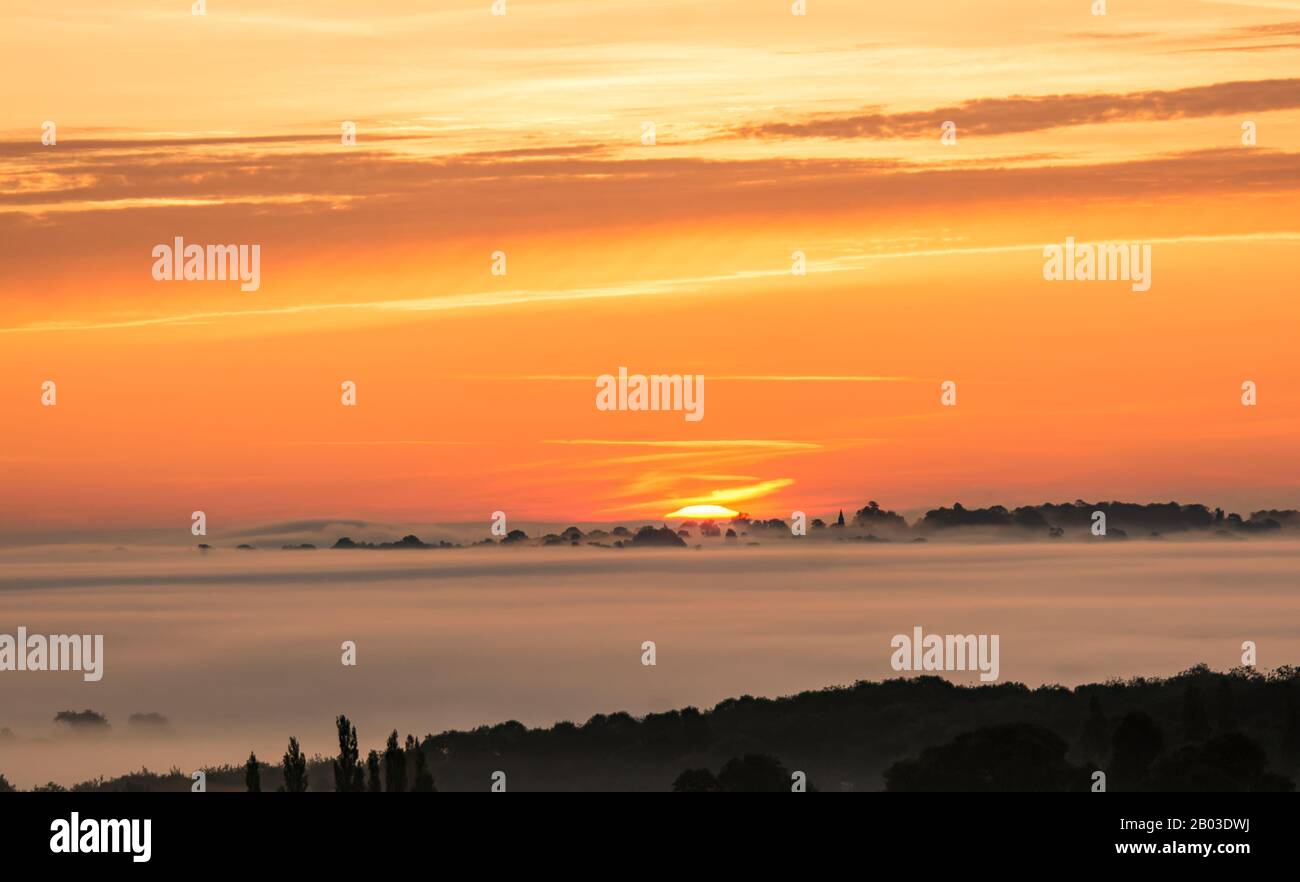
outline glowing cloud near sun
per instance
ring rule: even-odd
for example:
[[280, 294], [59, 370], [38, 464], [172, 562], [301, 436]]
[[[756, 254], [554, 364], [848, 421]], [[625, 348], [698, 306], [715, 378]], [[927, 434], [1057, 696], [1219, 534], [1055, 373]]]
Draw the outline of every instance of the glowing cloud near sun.
[[698, 504], [694, 505], [687, 505], [665, 515], [666, 518], [690, 518], [729, 519], [738, 516], [739, 512], [721, 505], [707, 504]]

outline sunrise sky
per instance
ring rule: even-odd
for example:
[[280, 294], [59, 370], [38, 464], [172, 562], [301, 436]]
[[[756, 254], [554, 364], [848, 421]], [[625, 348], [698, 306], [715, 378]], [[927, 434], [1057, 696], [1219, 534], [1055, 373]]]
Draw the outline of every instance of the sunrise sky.
[[[1088, 0], [809, 2], [807, 16], [792, 16], [788, 0], [509, 0], [507, 15], [492, 16], [489, 2], [209, 2], [202, 17], [185, 2], [7, 2], [0, 28], [0, 531], [187, 526], [196, 508], [222, 526], [311, 517], [484, 522], [497, 509], [519, 518], [589, 521], [652, 519], [691, 503], [722, 504], [760, 516], [821, 515], [876, 499], [891, 509], [1092, 499], [1201, 501], [1242, 510], [1300, 505], [1300, 382], [1296, 345], [1300, 308], [1300, 1], [1114, 0], [1096, 17]], [[1043, 246], [1070, 238], [1151, 243], [1153, 285], [1043, 281]], [[594, 380], [619, 369], [706, 377], [706, 418], [596, 410]], [[261, 244], [261, 290], [245, 294], [236, 282], [154, 282], [152, 248], [179, 236], [193, 243]], [[958, 406], [940, 407], [942, 381], [958, 383]], [[358, 406], [340, 405], [342, 381], [357, 383]], [[1258, 384], [1258, 406], [1241, 406], [1242, 381]], [[41, 406], [43, 381], [57, 383], [57, 406]], [[491, 275], [493, 251], [506, 252], [508, 275]], [[791, 275], [792, 252], [807, 254], [808, 275]], [[342, 121], [357, 123], [356, 146], [341, 144]], [[43, 122], [57, 124], [57, 144], [41, 145]], [[943, 122], [956, 123], [957, 143], [941, 144]], [[1245, 121], [1255, 123], [1257, 144], [1242, 144]]]

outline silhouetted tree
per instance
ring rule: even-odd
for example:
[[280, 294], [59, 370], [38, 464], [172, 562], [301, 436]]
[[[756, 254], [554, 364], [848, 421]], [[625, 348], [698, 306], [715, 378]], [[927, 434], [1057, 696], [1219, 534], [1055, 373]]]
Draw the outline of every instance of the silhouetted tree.
[[1219, 734], [1205, 742], [1185, 745], [1156, 761], [1149, 774], [1151, 789], [1166, 792], [1291, 792], [1296, 787], [1289, 779], [1267, 772], [1267, 755], [1258, 743], [1239, 733]]
[[405, 745], [406, 754], [411, 758], [411, 764], [413, 768], [413, 784], [412, 791], [417, 792], [436, 792], [434, 779], [427, 766], [426, 756], [414, 736], [408, 734]]
[[1190, 742], [1202, 741], [1210, 735], [1210, 724], [1204, 702], [1199, 687], [1194, 683], [1189, 683], [1185, 689], [1182, 713], [1182, 727], [1184, 740]]
[[904, 532], [908, 529], [906, 520], [895, 512], [881, 509], [876, 501], [871, 500], [867, 506], [854, 513], [853, 524], [858, 527], [866, 527], [875, 530], [883, 529], [895, 532]]
[[707, 769], [687, 769], [677, 776], [672, 786], [673, 792], [720, 792], [720, 788], [716, 777]]
[[672, 784], [672, 792], [788, 792], [792, 785], [792, 776], [776, 757], [760, 754], [747, 754], [727, 761], [716, 776], [707, 769], [688, 769], [679, 774]]
[[170, 722], [164, 715], [154, 712], [146, 713], [132, 713], [128, 718], [128, 725], [138, 730], [148, 730], [162, 732], [170, 728]]
[[1112, 780], [1119, 785], [1118, 789], [1135, 790], [1141, 788], [1150, 765], [1164, 750], [1165, 742], [1163, 735], [1154, 720], [1145, 712], [1131, 712], [1125, 716], [1116, 729], [1112, 739], [1111, 764]]
[[791, 775], [776, 757], [759, 754], [747, 754], [742, 757], [729, 760], [718, 773], [717, 782], [721, 792], [788, 792], [791, 787]]
[[108, 720], [103, 714], [89, 709], [81, 711], [75, 711], [67, 710], [56, 713], [54, 721], [79, 731], [107, 731], [110, 727]]
[[[1222, 755], [1182, 750], [1181, 714], [1189, 681], [1197, 684], [1214, 724], [1219, 677], [1231, 679], [1238, 732], [1275, 752], [1271, 770], [1300, 780], [1295, 760], [1280, 753], [1283, 745], [1295, 745], [1300, 760], [1300, 668], [1286, 667], [1266, 676], [1242, 669], [1226, 674], [1195, 670], [1167, 679], [1140, 678], [1075, 688], [1029, 688], [1013, 683], [969, 689], [933, 676], [860, 683], [772, 699], [743, 696], [723, 700], [707, 712], [689, 708], [636, 718], [625, 713], [597, 714], [584, 724], [560, 723], [549, 729], [531, 729], [515, 721], [465, 731], [448, 731], [422, 739], [421, 748], [439, 789], [482, 789], [486, 771], [502, 767], [496, 757], [508, 756], [512, 780], [521, 776], [538, 789], [649, 789], [672, 786], [675, 776], [663, 770], [705, 765], [693, 757], [720, 756], [710, 768], [716, 782], [721, 760], [747, 752], [821, 758], [843, 781], [877, 781], [881, 769], [906, 758], [906, 745], [945, 744], [968, 729], [972, 719], [1003, 725], [1032, 719], [1053, 732], [1075, 734], [1088, 727], [1093, 693], [1099, 697], [1112, 731], [1129, 710], [1146, 710], [1148, 738], [1135, 738], [1131, 720], [1112, 742], [1128, 743], [1128, 750], [1083, 768], [1105, 770], [1110, 791], [1178, 786], [1188, 777], [1219, 787]], [[72, 789], [113, 791], [188, 790], [186, 776], [137, 772], [112, 779], [82, 782]], [[968, 784], [972, 763], [954, 765], [956, 785], [988, 788], [1017, 774], [1014, 758], [1005, 761], [990, 747], [974, 767], [987, 769], [990, 776]], [[1245, 774], [1227, 773], [1230, 786], [1262, 789], [1280, 782], [1254, 773], [1250, 762], [1242, 762]], [[209, 788], [238, 789], [244, 784], [243, 763], [219, 773], [209, 771]], [[327, 761], [311, 763], [311, 787], [324, 789], [332, 771]], [[369, 777], [382, 790], [385, 750], [380, 741]], [[933, 790], [957, 786], [939, 777], [941, 766], [928, 766]], [[270, 765], [262, 789], [278, 789], [281, 772]], [[0, 727], [0, 766], [12, 735]], [[704, 773], [684, 777], [681, 785], [708, 784]], [[1077, 763], [1083, 759], [1078, 742], [1066, 760]], [[411, 758], [403, 775], [408, 788], [414, 779]], [[1233, 751], [1228, 750], [1229, 768], [1238, 767]], [[1202, 746], [1222, 734], [1214, 731]], [[673, 757], [689, 758], [670, 766]]]
[[332, 762], [336, 787], [336, 792], [362, 792], [364, 788], [364, 779], [365, 771], [360, 763], [357, 733], [355, 728], [344, 715], [339, 715], [336, 720], [339, 745], [339, 758]]
[[1, 773], [0, 776], [0, 793], [16, 792], [13, 787]]
[[284, 792], [307, 792], [308, 784], [306, 769], [306, 757], [302, 753], [297, 738], [291, 736], [288, 743], [288, 749], [284, 755], [282, 761], [284, 776], [284, 783], [280, 789]]
[[1110, 742], [1110, 724], [1102, 708], [1099, 695], [1095, 691], [1090, 695], [1088, 712], [1079, 739], [1079, 749], [1084, 756], [1097, 761], [1104, 760], [1108, 753]]
[[405, 756], [400, 745], [397, 731], [393, 730], [388, 738], [384, 755], [384, 768], [387, 792], [406, 792], [406, 779]]
[[260, 773], [260, 767], [254, 752], [250, 752], [250, 755], [244, 767], [245, 775], [245, 781], [247, 792], [261, 792]]
[[925, 748], [919, 756], [895, 762], [885, 773], [886, 790], [896, 792], [996, 792], [1019, 791], [1057, 792], [1085, 789], [1086, 771], [1069, 764], [1065, 758], [1067, 744], [1059, 735], [1040, 726], [1025, 722], [985, 727], [962, 734], [946, 744]]
[[1232, 684], [1230, 678], [1224, 677], [1219, 680], [1217, 708], [1218, 728], [1220, 733], [1232, 732], [1236, 730], [1236, 723], [1233, 698]]
[[368, 792], [382, 792], [382, 783], [380, 761], [379, 754], [374, 750], [370, 750], [368, 754], [367, 761], [368, 784], [367, 788]]
[[1295, 686], [1289, 684], [1286, 688], [1286, 698], [1284, 708], [1284, 718], [1282, 748], [1285, 756], [1292, 759], [1300, 756], [1300, 703], [1297, 699], [1297, 690]]
[[686, 543], [670, 528], [665, 525], [659, 529], [648, 525], [640, 528], [632, 539], [632, 545], [637, 546], [662, 546], [685, 547]]

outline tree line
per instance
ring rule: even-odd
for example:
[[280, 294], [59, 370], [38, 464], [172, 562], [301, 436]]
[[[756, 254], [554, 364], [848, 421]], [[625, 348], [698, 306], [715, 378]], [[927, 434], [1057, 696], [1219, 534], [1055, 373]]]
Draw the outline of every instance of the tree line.
[[[344, 714], [336, 718], [339, 748], [339, 756], [331, 761], [336, 792], [436, 792], [435, 781], [423, 751], [413, 735], [407, 734], [404, 744], [400, 742], [397, 730], [391, 731], [382, 755], [376, 750], [370, 750], [363, 765], [361, 761], [356, 728]], [[291, 736], [281, 762], [283, 781], [278, 792], [307, 792], [309, 788], [307, 759], [296, 737]], [[244, 765], [245, 786], [248, 792], [261, 792], [261, 764], [253, 751]]]

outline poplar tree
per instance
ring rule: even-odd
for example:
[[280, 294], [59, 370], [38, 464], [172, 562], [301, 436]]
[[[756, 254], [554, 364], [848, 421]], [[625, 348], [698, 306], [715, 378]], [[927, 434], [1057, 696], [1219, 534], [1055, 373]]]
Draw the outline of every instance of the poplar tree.
[[406, 792], [406, 761], [404, 753], [398, 739], [398, 732], [394, 729], [388, 738], [383, 758], [387, 792]]
[[339, 757], [332, 762], [336, 788], [336, 792], [362, 792], [364, 788], [364, 779], [365, 771], [360, 762], [356, 728], [351, 724], [345, 715], [339, 715], [336, 720], [339, 745]]
[[412, 758], [413, 770], [413, 784], [412, 791], [417, 792], [436, 792], [434, 777], [427, 767], [427, 761], [424, 753], [418, 742], [413, 735], [408, 735], [406, 741], [406, 752]]
[[306, 767], [306, 758], [302, 753], [297, 738], [291, 736], [288, 745], [288, 749], [284, 755], [282, 761], [284, 776], [284, 783], [280, 789], [284, 792], [307, 792], [308, 786]]
[[246, 788], [248, 792], [261, 792], [260, 773], [260, 769], [258, 761], [254, 752], [250, 752], [250, 755], [244, 767]]

